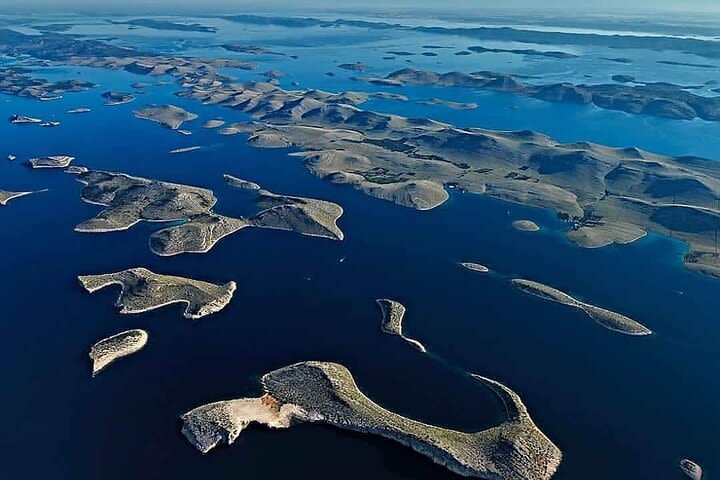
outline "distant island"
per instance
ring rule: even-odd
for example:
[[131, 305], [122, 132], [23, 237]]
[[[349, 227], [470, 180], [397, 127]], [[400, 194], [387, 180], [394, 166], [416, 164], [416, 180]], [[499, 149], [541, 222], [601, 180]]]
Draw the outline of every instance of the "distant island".
[[426, 424], [389, 411], [375, 403], [360, 391], [350, 371], [340, 364], [320, 362], [303, 362], [276, 370], [264, 375], [261, 382], [265, 393], [262, 397], [216, 402], [199, 407], [182, 415], [183, 427], [182, 431], [186, 438], [202, 452], [207, 452], [222, 442], [233, 443], [240, 433], [251, 423], [259, 423], [275, 428], [287, 428], [296, 422], [318, 422], [353, 431], [378, 435], [394, 440], [428, 457], [435, 462], [460, 475], [491, 480], [500, 478], [508, 480], [548, 480], [553, 476], [562, 459], [562, 453], [536, 426], [519, 396], [501, 383], [484, 377], [472, 375], [497, 395], [506, 408], [507, 418], [500, 425], [474, 433], [466, 433]]
[[109, 274], [79, 276], [78, 279], [83, 287], [91, 293], [111, 285], [116, 284], [121, 286], [121, 292], [115, 305], [121, 308], [120, 313], [127, 314], [133, 314], [145, 312], [175, 303], [182, 303], [187, 304], [183, 316], [190, 319], [197, 319], [219, 311], [229, 304], [236, 289], [236, 283], [231, 281], [222, 285], [218, 285], [188, 278], [157, 274], [145, 268], [134, 268]]
[[663, 82], [649, 82], [632, 85], [617, 84], [577, 85], [566, 83], [539, 85], [528, 83], [513, 75], [487, 71], [470, 73], [456, 72], [441, 73], [405, 68], [391, 73], [385, 77], [368, 77], [359, 79], [374, 83], [393, 85], [415, 84], [464, 87], [505, 92], [556, 103], [593, 104], [601, 108], [674, 119], [688, 119], [699, 118], [710, 121], [720, 121], [720, 98], [697, 95], [686, 91], [687, 87]]
[[652, 331], [639, 323], [623, 315], [598, 307], [594, 305], [582, 302], [559, 290], [536, 282], [522, 279], [513, 279], [512, 282], [516, 287], [525, 292], [541, 298], [582, 310], [595, 321], [607, 329], [628, 335], [634, 335], [643, 336], [652, 334]]
[[180, 23], [167, 20], [162, 20], [146, 18], [123, 21], [108, 20], [108, 22], [117, 25], [123, 25], [136, 26], [159, 30], [166, 30], [190, 32], [212, 33], [216, 33], [218, 29], [214, 27], [207, 26], [196, 23], [186, 24], [188, 23]]

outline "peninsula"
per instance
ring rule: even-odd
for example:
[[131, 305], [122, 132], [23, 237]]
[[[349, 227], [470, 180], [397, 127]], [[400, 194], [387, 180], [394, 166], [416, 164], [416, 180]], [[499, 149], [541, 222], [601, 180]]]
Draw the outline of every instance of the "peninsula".
[[393, 300], [385, 299], [378, 299], [376, 301], [382, 311], [383, 319], [381, 328], [383, 332], [400, 337], [409, 343], [415, 348], [425, 354], [427, 349], [418, 341], [407, 337], [403, 335], [403, 321], [406, 309], [401, 303]]
[[96, 343], [91, 349], [89, 355], [93, 362], [93, 368], [92, 375], [95, 376], [110, 364], [119, 359], [137, 352], [143, 348], [146, 344], [149, 336], [145, 330], [135, 329], [121, 332], [117, 334], [101, 340]]
[[262, 397], [216, 402], [199, 407], [183, 415], [183, 435], [202, 452], [207, 452], [222, 442], [233, 443], [240, 433], [251, 423], [260, 423], [275, 428], [286, 428], [297, 422], [318, 422], [353, 431], [378, 435], [399, 442], [458, 474], [491, 480], [546, 480], [551, 478], [561, 462], [562, 453], [536, 426], [519, 396], [501, 383], [484, 377], [472, 375], [498, 395], [506, 409], [507, 419], [499, 425], [476, 433], [466, 433], [426, 424], [397, 414], [378, 405], [360, 391], [350, 371], [340, 364], [320, 362], [303, 362], [273, 371], [263, 376], [261, 381], [265, 393]]
[[591, 318], [604, 327], [610, 330], [628, 335], [635, 335], [640, 336], [651, 335], [653, 332], [636, 321], [618, 313], [598, 307], [594, 305], [582, 302], [559, 290], [540, 283], [522, 279], [513, 279], [512, 284], [522, 291], [541, 298], [547, 300], [579, 309], [583, 311]]
[[231, 300], [236, 287], [235, 282], [229, 282], [222, 285], [181, 277], [157, 274], [145, 268], [133, 268], [119, 272], [107, 274], [79, 276], [78, 279], [83, 287], [91, 293], [108, 286], [116, 284], [121, 286], [121, 291], [115, 305], [121, 308], [120, 313], [127, 314], [133, 314], [145, 312], [176, 303], [182, 303], [187, 304], [183, 316], [190, 319], [197, 319], [222, 310]]

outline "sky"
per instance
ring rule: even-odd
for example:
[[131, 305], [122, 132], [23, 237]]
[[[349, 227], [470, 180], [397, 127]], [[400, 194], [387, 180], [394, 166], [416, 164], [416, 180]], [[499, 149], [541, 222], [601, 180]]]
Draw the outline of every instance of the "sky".
[[[273, 7], [298, 9], [307, 8], [340, 7], [369, 7], [375, 9], [394, 7], [448, 9], [447, 0], [374, 0], [370, 1], [350, 0], [341, 1], [337, 0], [248, 0], [0, 0], [0, 13], [20, 7], [25, 10], [40, 9], [59, 11], [79, 8], [96, 10], [101, 13], [100, 9], [114, 10], [119, 8], [158, 11], [165, 7], [204, 10], [213, 9], [239, 12], [248, 7], [268, 9]], [[489, 8], [498, 9], [498, 2], [505, 8], [530, 8], [537, 10], [552, 8], [556, 9], [608, 11], [615, 9], [642, 11], [661, 10], [675, 10], [705, 12], [710, 11], [720, 11], [720, 0], [537, 0], [504, 0], [500, 3], [495, 0], [466, 0], [462, 2], [463, 8]]]

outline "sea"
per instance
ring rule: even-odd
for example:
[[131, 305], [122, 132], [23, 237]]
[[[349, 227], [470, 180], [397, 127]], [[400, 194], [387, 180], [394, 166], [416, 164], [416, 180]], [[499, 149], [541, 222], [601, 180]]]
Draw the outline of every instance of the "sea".
[[[5, 434], [0, 437], [0, 479], [106, 479], [211, 478], [431, 480], [456, 478], [454, 474], [392, 440], [305, 423], [283, 431], [252, 425], [232, 444], [201, 455], [181, 434], [181, 414], [208, 402], [260, 395], [259, 376], [274, 369], [305, 360], [334, 361], [349, 367], [364, 394], [389, 410], [428, 423], [471, 433], [500, 424], [506, 416], [499, 398], [467, 373], [492, 377], [519, 393], [538, 427], [564, 452], [557, 480], [681, 479], [678, 461], [688, 457], [703, 466], [707, 479], [720, 478], [719, 281], [686, 270], [681, 262], [688, 247], [678, 240], [652, 233], [629, 245], [584, 250], [569, 242], [554, 212], [451, 190], [450, 200], [432, 211], [414, 211], [314, 177], [291, 149], [254, 149], [243, 134], [228, 137], [200, 127], [206, 120], [247, 121], [243, 112], [176, 97], [173, 80], [100, 69], [61, 66], [34, 68], [32, 75], [57, 80], [79, 77], [99, 86], [49, 103], [0, 94], [0, 119], [17, 113], [62, 122], [56, 129], [0, 121], [0, 190], [45, 190], [0, 206], [0, 376], [4, 377], [0, 406]], [[296, 28], [242, 24], [218, 18], [167, 18], [218, 27], [218, 33], [165, 31], [111, 24], [97, 17], [17, 19], [30, 32], [33, 23], [66, 22], [74, 26], [66, 33], [95, 38], [114, 37], [113, 43], [176, 55], [243, 59], [257, 63], [256, 71], [224, 70], [238, 81], [261, 80], [259, 73], [272, 68], [285, 72], [281, 87], [387, 92], [409, 96], [409, 102], [372, 99], [360, 108], [483, 128], [538, 131], [565, 142], [587, 141], [619, 147], [632, 146], [667, 155], [696, 155], [720, 161], [720, 124], [632, 115], [585, 105], [553, 104], [508, 94], [459, 88], [375, 86], [351, 77], [384, 74], [406, 67], [444, 71], [495, 71], [529, 76], [531, 82], [607, 83], [614, 74], [630, 74], [641, 80], [703, 86], [695, 91], [709, 96], [720, 70], [658, 64], [658, 60], [713, 63], [686, 53], [473, 41], [467, 37], [343, 26]], [[273, 192], [329, 200], [343, 206], [341, 242], [280, 231], [245, 229], [222, 240], [208, 253], [159, 258], [150, 251], [147, 238], [163, 225], [143, 222], [126, 231], [96, 234], [74, 232], [74, 227], [102, 210], [80, 199], [81, 184], [60, 169], [31, 170], [23, 164], [30, 157], [64, 154], [76, 156], [75, 165], [208, 188], [219, 198], [215, 211], [225, 215], [249, 215], [255, 212], [251, 194], [224, 184], [223, 173], [250, 180]], [[221, 312], [196, 320], [185, 319], [178, 304], [137, 315], [122, 315], [115, 306], [118, 286], [89, 294], [78, 284], [77, 275], [107, 273], [140, 266], [162, 273], [221, 283], [233, 280], [239, 285], [231, 303]], [[510, 278], [525, 278], [554, 286], [582, 300], [628, 315], [654, 331], [650, 337], [625, 336], [603, 328], [580, 311], [524, 294], [511, 286]], [[145, 328], [151, 337], [146, 348], [92, 377], [88, 351], [97, 340], [130, 328]], [[133, 110], [152, 104], [175, 104], [199, 115], [188, 137], [133, 116]], [[428, 348], [424, 355], [397, 337], [382, 333], [378, 298], [392, 298], [406, 305], [405, 334]], [[579, 58], [559, 59], [504, 53], [454, 55], [478, 43], [489, 48], [531, 48], [572, 52]], [[144, 89], [132, 103], [107, 107], [99, 93], [110, 90], [133, 92], [131, 83], [171, 81]], [[224, 50], [219, 45], [230, 42], [258, 45], [286, 54], [253, 56]], [[461, 110], [415, 103], [432, 97], [479, 104], [477, 109]], [[511, 223], [528, 218], [542, 227], [537, 233], [515, 231]], [[478, 262], [492, 271], [483, 275], [460, 268], [457, 262]], [[371, 68], [364, 74], [340, 69], [337, 65], [362, 61]], [[170, 155], [170, 149], [200, 145], [199, 151]], [[416, 53], [385, 61], [389, 50]], [[91, 113], [70, 115], [67, 109], [90, 107]], [[633, 63], [605, 61], [622, 55]]]

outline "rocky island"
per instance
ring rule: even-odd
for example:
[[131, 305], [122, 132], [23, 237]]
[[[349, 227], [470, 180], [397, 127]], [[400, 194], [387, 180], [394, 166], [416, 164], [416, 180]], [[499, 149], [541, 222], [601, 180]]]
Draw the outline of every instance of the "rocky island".
[[275, 428], [286, 428], [297, 422], [320, 422], [339, 428], [382, 436], [398, 442], [428, 457], [435, 462], [460, 475], [491, 480], [546, 480], [551, 478], [561, 462], [562, 453], [535, 425], [520, 397], [501, 383], [481, 376], [472, 376], [493, 391], [504, 404], [507, 414], [506, 420], [498, 426], [474, 433], [466, 433], [426, 424], [397, 414], [378, 405], [360, 391], [350, 371], [340, 364], [320, 362], [303, 362], [273, 371], [263, 376], [261, 381], [265, 395], [259, 398], [249, 398], [211, 403], [192, 410], [182, 416], [184, 436], [202, 452], [207, 452], [222, 442], [233, 443], [240, 433], [251, 423], [260, 423]]
[[439, 105], [458, 110], [466, 110], [475, 109], [479, 106], [475, 103], [471, 102], [459, 102], [441, 99], [433, 97], [427, 100], [421, 100], [417, 101], [418, 104], [429, 105]]
[[529, 220], [517, 220], [512, 223], [513, 228], [520, 231], [531, 232], [535, 232], [540, 230], [540, 227], [535, 223]]
[[164, 105], [162, 106], [150, 106], [134, 112], [134, 115], [138, 118], [152, 121], [174, 130], [178, 130], [183, 123], [197, 119], [198, 115], [194, 114], [174, 105]]
[[186, 307], [183, 314], [185, 318], [197, 319], [222, 310], [231, 300], [236, 287], [235, 282], [229, 282], [222, 285], [181, 277], [157, 274], [145, 268], [134, 268], [109, 274], [79, 276], [78, 279], [83, 287], [91, 293], [111, 285], [117, 284], [121, 286], [121, 291], [115, 305], [121, 308], [120, 313], [127, 314], [141, 313], [175, 303], [185, 303]]
[[636, 321], [618, 313], [598, 307], [594, 305], [582, 302], [563, 292], [554, 288], [532, 281], [521, 279], [513, 279], [512, 284], [522, 291], [541, 298], [547, 300], [583, 310], [589, 316], [598, 323], [604, 327], [610, 330], [628, 335], [632, 335], [643, 336], [652, 334], [653, 332]]
[[462, 262], [458, 264], [468, 270], [479, 273], [487, 273], [490, 271], [489, 268], [483, 265], [477, 263], [469, 262]]
[[402, 326], [403, 319], [407, 309], [399, 302], [387, 299], [378, 299], [376, 301], [380, 308], [383, 316], [382, 327], [382, 331], [389, 334], [399, 336], [421, 352], [426, 353], [426, 348], [418, 341], [407, 337], [403, 335]]
[[0, 206], [6, 206], [10, 200], [35, 193], [31, 191], [17, 192], [10, 191], [0, 190]]
[[679, 463], [679, 467], [684, 474], [689, 478], [693, 480], [702, 480], [703, 472], [701, 467], [696, 463], [690, 460], [686, 459], [682, 459]]
[[135, 329], [122, 332], [99, 341], [92, 347], [89, 355], [93, 362], [93, 368], [92, 375], [95, 376], [110, 364], [119, 359], [137, 352], [143, 348], [146, 344], [149, 336], [145, 330]]
[[64, 80], [56, 82], [51, 82], [45, 79], [35, 78], [30, 76], [30, 70], [20, 67], [6, 67], [0, 69], [0, 93], [22, 97], [30, 98], [41, 101], [56, 100], [62, 97], [63, 94], [68, 93], [85, 91], [95, 87], [96, 85], [90, 82], [75, 79], [71, 80]]
[[64, 168], [68, 167], [75, 157], [66, 155], [53, 155], [51, 156], [46, 156], [34, 158], [28, 160], [28, 164], [34, 169], [45, 168]]
[[101, 97], [106, 100], [105, 104], [108, 106], [115, 106], [124, 104], [129, 103], [135, 100], [135, 98], [132, 94], [128, 93], [111, 91], [108, 91], [101, 94]]

